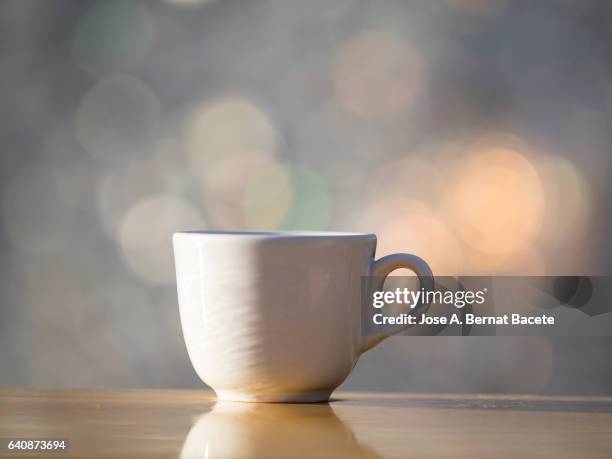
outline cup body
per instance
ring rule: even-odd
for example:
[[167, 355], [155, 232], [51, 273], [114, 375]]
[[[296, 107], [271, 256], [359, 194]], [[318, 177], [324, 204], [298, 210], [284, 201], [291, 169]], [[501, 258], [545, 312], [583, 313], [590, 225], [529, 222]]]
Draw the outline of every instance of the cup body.
[[363, 344], [361, 331], [360, 294], [362, 276], [368, 275], [375, 251], [376, 237], [371, 234], [336, 233], [251, 233], [185, 232], [173, 236], [181, 323], [188, 352], [196, 372], [205, 383], [211, 386], [222, 400], [277, 402], [311, 402], [327, 400], [333, 391], [349, 374], [359, 357]]

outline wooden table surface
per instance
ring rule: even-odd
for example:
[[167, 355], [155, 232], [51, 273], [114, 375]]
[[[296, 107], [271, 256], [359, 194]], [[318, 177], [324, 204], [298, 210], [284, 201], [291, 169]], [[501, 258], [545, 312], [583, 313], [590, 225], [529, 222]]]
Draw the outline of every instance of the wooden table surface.
[[[80, 457], [129, 458], [133, 457], [232, 458], [320, 457], [339, 458], [495, 458], [551, 457], [560, 458], [612, 458], [612, 398], [452, 395], [337, 393], [330, 404], [260, 404], [216, 402], [213, 395], [205, 391], [152, 390], [50, 390], [0, 389], [0, 437], [58, 437], [70, 439], [70, 451], [43, 457]], [[9, 457], [27, 457], [23, 452]]]

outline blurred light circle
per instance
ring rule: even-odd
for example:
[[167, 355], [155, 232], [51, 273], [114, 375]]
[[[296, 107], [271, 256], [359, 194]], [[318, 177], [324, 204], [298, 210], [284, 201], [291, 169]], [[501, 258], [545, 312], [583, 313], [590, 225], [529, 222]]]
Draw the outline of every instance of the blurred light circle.
[[72, 55], [75, 62], [82, 69], [94, 75], [123, 71], [140, 64], [153, 45], [155, 37], [155, 27], [152, 16], [144, 3], [135, 1], [115, 0], [106, 0], [101, 2], [97, 2], [80, 17], [75, 28], [72, 43]]
[[270, 163], [267, 157], [250, 157], [230, 156], [224, 160], [216, 162], [207, 169], [206, 179], [203, 184], [203, 196], [208, 215], [211, 220], [211, 224], [218, 227], [226, 228], [247, 229], [247, 224], [245, 220], [242, 204], [243, 195], [249, 181], [259, 168], [264, 168]]
[[287, 169], [278, 163], [271, 163], [266, 167], [254, 171], [247, 184], [243, 194], [242, 203], [243, 212], [247, 228], [252, 229], [277, 229], [284, 220], [290, 205], [292, 196], [291, 181]]
[[160, 103], [154, 91], [139, 79], [129, 76], [117, 75], [101, 81], [90, 90], [82, 100], [76, 114], [76, 135], [83, 148], [92, 156], [98, 159], [122, 160], [135, 154], [142, 154], [150, 148], [158, 133], [161, 122], [161, 112]]
[[544, 213], [544, 192], [540, 178], [536, 170], [527, 157], [517, 151], [501, 148], [471, 153], [459, 160], [450, 177], [451, 182], [448, 199], [454, 226], [465, 242], [475, 249], [486, 253], [501, 254], [513, 252], [531, 243], [539, 231]]
[[[395, 251], [406, 251], [416, 254], [426, 260], [434, 272], [438, 275], [451, 275], [461, 274], [463, 267], [463, 254], [458, 240], [442, 220], [438, 218], [433, 214], [422, 214], [416, 213], [405, 217], [401, 224], [389, 224], [381, 234], [382, 243], [381, 247], [383, 252], [387, 252], [392, 245], [396, 247]], [[403, 247], [400, 249], [400, 240]]]
[[332, 210], [332, 202], [333, 198], [327, 182], [324, 177], [312, 170], [304, 168], [291, 168], [290, 172], [292, 196], [291, 205], [285, 217], [282, 228], [296, 230], [323, 230], [328, 228], [330, 223]]
[[182, 199], [176, 196], [168, 194], [158, 194], [149, 196], [139, 201], [127, 210], [123, 218], [119, 231], [119, 237], [123, 258], [134, 274], [146, 281], [153, 283], [171, 283], [174, 278], [172, 247], [171, 241], [172, 233], [184, 230], [205, 229], [204, 220], [199, 210]]
[[389, 32], [381, 31], [369, 31], [352, 38], [340, 51], [333, 75], [336, 94], [344, 108], [360, 116], [371, 117], [396, 114], [406, 109], [424, 89], [424, 65], [420, 56], [410, 44]]
[[41, 166], [25, 168], [9, 179], [2, 189], [1, 210], [3, 228], [11, 243], [24, 252], [35, 254], [43, 254], [61, 250], [70, 242], [71, 232], [75, 230], [75, 216], [69, 205], [64, 200], [53, 170]]
[[463, 265], [463, 251], [459, 240], [440, 216], [428, 206], [420, 202], [406, 199], [401, 196], [387, 196], [370, 204], [366, 209], [358, 225], [359, 230], [367, 232], [373, 232], [378, 235], [377, 257], [399, 252], [413, 253], [423, 258], [429, 264], [436, 275], [456, 275], [462, 273]]
[[591, 194], [589, 185], [580, 172], [572, 163], [561, 157], [549, 155], [542, 155], [537, 162], [537, 168], [543, 182], [546, 201], [546, 210], [544, 216], [541, 240], [543, 244], [556, 245], [573, 240], [580, 240], [589, 224], [591, 213]]
[[209, 167], [204, 191], [207, 210], [215, 224], [222, 227], [245, 229], [324, 229], [330, 225], [332, 198], [326, 182], [320, 175], [309, 169], [287, 167], [269, 156], [231, 156]]
[[237, 96], [224, 98], [199, 105], [192, 112], [187, 121], [184, 138], [184, 143], [187, 157], [196, 171], [206, 177], [209, 167], [216, 161], [232, 156], [271, 155], [275, 153], [277, 138], [277, 132], [271, 120], [255, 102]]

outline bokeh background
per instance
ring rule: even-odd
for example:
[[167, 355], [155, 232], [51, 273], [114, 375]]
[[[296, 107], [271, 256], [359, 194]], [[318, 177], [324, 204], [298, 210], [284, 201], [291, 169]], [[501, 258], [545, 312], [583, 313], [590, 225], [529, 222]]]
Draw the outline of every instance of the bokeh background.
[[[179, 325], [169, 234], [179, 229], [297, 229], [367, 231], [379, 234], [379, 255], [405, 250], [426, 257], [437, 274], [609, 274], [612, 258], [607, 238], [612, 234], [610, 164], [612, 105], [612, 3], [599, 1], [545, 0], [537, 2], [502, 0], [380, 1], [350, 0], [270, 1], [203, 0], [97, 1], [3, 0], [0, 4], [0, 384], [51, 387], [103, 386], [140, 387], [202, 387], [187, 360]], [[344, 387], [348, 389], [484, 392], [612, 393], [611, 339], [602, 338], [484, 337], [397, 337], [368, 353]]]

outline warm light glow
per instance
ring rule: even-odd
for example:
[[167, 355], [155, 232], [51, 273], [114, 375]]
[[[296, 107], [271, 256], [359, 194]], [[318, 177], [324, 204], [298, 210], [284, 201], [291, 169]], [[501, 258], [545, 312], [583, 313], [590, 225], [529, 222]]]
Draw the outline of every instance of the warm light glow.
[[455, 229], [465, 242], [478, 251], [491, 254], [505, 254], [519, 250], [532, 242], [540, 229], [544, 213], [545, 198], [541, 180], [530, 160], [525, 155], [510, 149], [499, 148], [474, 152], [458, 160], [450, 178], [451, 182], [446, 204]]
[[275, 153], [277, 141], [277, 132], [270, 118], [253, 101], [235, 96], [231, 96], [198, 105], [191, 113], [187, 121], [184, 136], [184, 146], [188, 160], [197, 173], [206, 179], [216, 162], [232, 157], [255, 156], [269, 156]]
[[460, 242], [437, 213], [427, 206], [419, 202], [407, 200], [400, 196], [390, 196], [373, 203], [365, 209], [364, 217], [357, 225], [358, 230], [377, 233], [378, 237], [377, 257], [399, 252], [407, 252], [417, 254], [426, 260], [436, 275], [456, 275], [462, 273], [463, 265], [463, 254]]

